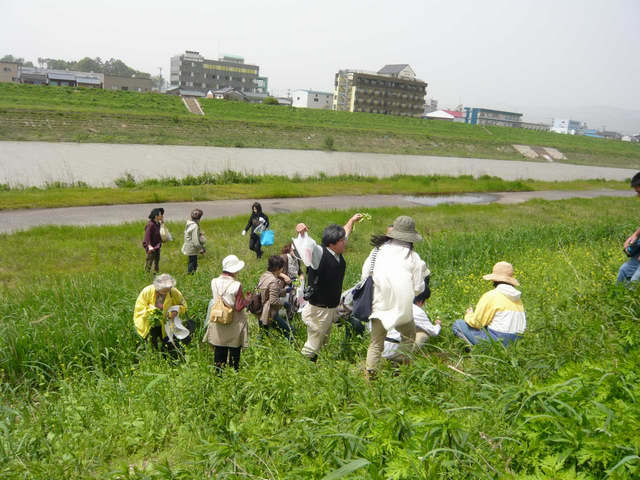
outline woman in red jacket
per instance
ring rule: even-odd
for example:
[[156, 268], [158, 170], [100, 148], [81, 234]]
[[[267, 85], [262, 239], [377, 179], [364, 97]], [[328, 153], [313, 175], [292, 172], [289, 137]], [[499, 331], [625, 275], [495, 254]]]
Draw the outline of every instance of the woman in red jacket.
[[149, 215], [149, 221], [145, 228], [145, 234], [142, 243], [143, 248], [145, 249], [146, 255], [145, 271], [150, 272], [152, 264], [153, 264], [156, 275], [159, 271], [160, 250], [162, 245], [162, 238], [160, 232], [160, 227], [164, 220], [164, 208], [154, 208]]

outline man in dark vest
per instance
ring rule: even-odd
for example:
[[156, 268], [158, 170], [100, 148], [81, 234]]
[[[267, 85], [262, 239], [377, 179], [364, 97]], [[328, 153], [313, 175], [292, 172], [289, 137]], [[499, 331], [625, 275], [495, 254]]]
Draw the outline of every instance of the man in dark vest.
[[313, 362], [317, 361], [319, 351], [328, 343], [332, 326], [337, 318], [344, 277], [346, 270], [346, 263], [343, 257], [349, 236], [355, 223], [359, 222], [363, 215], [358, 213], [353, 216], [344, 227], [334, 224], [328, 226], [323, 230], [322, 246], [316, 244], [308, 235], [308, 227], [302, 223], [297, 225], [296, 230], [301, 235], [307, 235], [312, 251], [311, 262], [307, 266], [307, 273], [305, 297], [308, 301], [302, 311], [302, 319], [307, 327], [307, 340], [301, 352]]

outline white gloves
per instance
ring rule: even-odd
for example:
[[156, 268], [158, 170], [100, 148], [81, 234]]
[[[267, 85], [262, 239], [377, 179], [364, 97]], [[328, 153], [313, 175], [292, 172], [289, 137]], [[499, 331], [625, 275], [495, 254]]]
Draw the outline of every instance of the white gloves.
[[242, 236], [245, 236], [246, 232], [246, 230], [243, 230], [242, 232]]

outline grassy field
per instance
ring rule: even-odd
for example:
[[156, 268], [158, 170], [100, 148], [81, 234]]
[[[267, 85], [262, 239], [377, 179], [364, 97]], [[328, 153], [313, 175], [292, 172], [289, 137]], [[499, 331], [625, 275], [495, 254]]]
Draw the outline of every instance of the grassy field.
[[467, 176], [454, 177], [444, 176], [420, 176], [398, 175], [388, 178], [354, 175], [328, 176], [324, 174], [306, 177], [288, 177], [273, 175], [255, 175], [227, 170], [219, 174], [209, 173], [181, 178], [169, 177], [137, 180], [130, 174], [118, 178], [115, 183], [117, 188], [95, 188], [80, 184], [51, 183], [42, 188], [5, 185], [0, 184], [0, 210], [142, 203], [193, 202], [232, 199], [259, 198], [295, 198], [320, 196], [394, 194], [410, 195], [520, 191], [610, 189], [628, 189], [628, 182], [597, 180], [586, 180], [562, 182], [549, 182], [529, 180], [508, 181], [495, 177], [485, 176], [478, 178]]
[[556, 147], [568, 157], [568, 163], [636, 168], [640, 167], [640, 145], [581, 137], [498, 127], [485, 127], [380, 115], [293, 108], [212, 100], [200, 101], [206, 116], [198, 118], [187, 111], [180, 98], [150, 94], [67, 88], [47, 88], [38, 86], [2, 84], [0, 88], [0, 138], [7, 140], [24, 140], [149, 144], [202, 145], [244, 148], [332, 149], [345, 151], [432, 155], [526, 160], [513, 148], [513, 144]]
[[[132, 325], [132, 308], [139, 291], [151, 281], [142, 271], [143, 252], [140, 246], [144, 222], [101, 228], [46, 227], [0, 237], [0, 413], [0, 475], [4, 478], [110, 478], [409, 479], [417, 478], [566, 479], [633, 479], [640, 474], [639, 298], [636, 291], [613, 285], [618, 266], [624, 259], [619, 245], [637, 225], [629, 213], [637, 207], [637, 199], [601, 199], [554, 202], [537, 201], [510, 207], [496, 205], [371, 210], [372, 221], [358, 225], [348, 245], [346, 286], [354, 283], [369, 250], [369, 235], [381, 232], [401, 212], [413, 215], [426, 240], [415, 246], [433, 273], [433, 295], [426, 308], [432, 318], [441, 317], [445, 328], [411, 364], [396, 371], [385, 367], [377, 381], [367, 385], [361, 370], [368, 339], [360, 339], [343, 351], [343, 327], [335, 326], [331, 342], [315, 365], [300, 356], [304, 327], [298, 319], [295, 349], [276, 336], [257, 341], [255, 319], [251, 320], [251, 347], [243, 354], [240, 371], [215, 375], [211, 352], [197, 341], [187, 349], [185, 360], [173, 364], [140, 347]], [[481, 346], [468, 353], [450, 331], [450, 325], [490, 287], [481, 277], [500, 259], [514, 263], [529, 321], [525, 336], [515, 347]], [[164, 245], [160, 269], [175, 275], [193, 316], [201, 322], [210, 293], [209, 283], [225, 254], [236, 253], [248, 263], [239, 278], [246, 287], [254, 286], [266, 263], [254, 259], [240, 233], [246, 218], [204, 220], [202, 227], [211, 244], [196, 276], [186, 276], [186, 262], [178, 243]], [[350, 213], [308, 211], [293, 215], [271, 215], [278, 246], [291, 237], [296, 222], [304, 220], [317, 238], [325, 224], [346, 221]], [[184, 225], [175, 222], [168, 226], [178, 233]]]

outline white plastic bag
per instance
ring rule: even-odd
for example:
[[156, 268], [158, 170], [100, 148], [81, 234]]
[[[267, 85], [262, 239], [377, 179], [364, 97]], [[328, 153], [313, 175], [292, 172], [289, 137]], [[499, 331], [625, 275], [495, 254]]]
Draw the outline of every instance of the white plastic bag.
[[300, 311], [308, 302], [304, 298], [305, 280], [304, 278], [300, 278], [300, 285], [297, 287], [296, 292], [297, 299], [299, 308], [298, 311]]
[[160, 234], [163, 242], [169, 242], [173, 241], [173, 238], [168, 229], [165, 223], [162, 223], [160, 227]]
[[[168, 338], [171, 343], [175, 343], [174, 338], [180, 339], [181, 340], [187, 337], [191, 333], [182, 323], [180, 317], [176, 316], [174, 319], [170, 318], [165, 324], [165, 329]], [[174, 311], [179, 312], [179, 306], [173, 306], [168, 309], [168, 313]]]
[[300, 233], [296, 239], [292, 239], [296, 250], [300, 258], [307, 267], [311, 265], [315, 243], [306, 233], [301, 234]]

